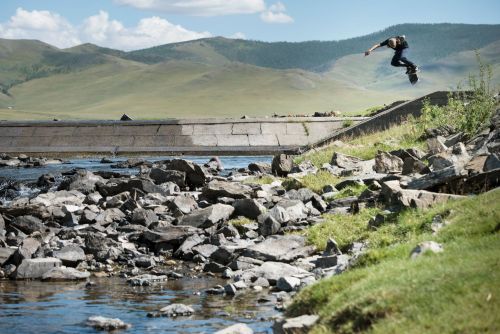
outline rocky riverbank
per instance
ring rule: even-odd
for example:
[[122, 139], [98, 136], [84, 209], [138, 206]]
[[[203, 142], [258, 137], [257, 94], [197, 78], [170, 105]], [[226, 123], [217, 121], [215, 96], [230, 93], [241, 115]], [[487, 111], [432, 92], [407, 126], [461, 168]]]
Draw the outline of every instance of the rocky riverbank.
[[[23, 185], [31, 190], [28, 197], [21, 194], [20, 185], [2, 184], [0, 194], [4, 201], [0, 207], [0, 277], [14, 279], [71, 280], [90, 280], [92, 276], [122, 276], [132, 285], [145, 286], [158, 284], [187, 275], [220, 275], [228, 280], [227, 284], [210, 288], [206, 293], [233, 295], [246, 291], [267, 289], [278, 294], [278, 308], [283, 308], [296, 291], [325, 277], [342, 273], [354, 262], [367, 246], [361, 242], [353, 242], [348, 249], [340, 250], [334, 239], [329, 240], [326, 250], [320, 252], [299, 232], [321, 222], [325, 213], [341, 215], [354, 213], [367, 206], [384, 206], [388, 216], [408, 207], [425, 208], [439, 202], [489, 190], [499, 186], [500, 166], [499, 154], [500, 134], [500, 112], [496, 113], [488, 129], [470, 140], [450, 129], [438, 129], [428, 132], [428, 152], [410, 149], [379, 153], [374, 159], [366, 161], [339, 153], [333, 155], [331, 162], [320, 168], [343, 180], [335, 185], [325, 185], [322, 196], [301, 185], [301, 178], [319, 171], [310, 163], [294, 164], [291, 156], [277, 155], [272, 164], [256, 163], [225, 176], [219, 175], [223, 168], [216, 158], [203, 165], [180, 159], [152, 162], [133, 160], [118, 164], [116, 168], [140, 168], [139, 174], [131, 175], [114, 172], [93, 172], [79, 169], [59, 175], [41, 175], [36, 183]], [[276, 321], [275, 332], [306, 331], [318, 318], [314, 315], [305, 315], [296, 319]], [[185, 315], [191, 311], [188, 305], [167, 305], [149, 316], [168, 316]], [[361, 185], [366, 189], [358, 196], [336, 197], [345, 187]], [[375, 228], [384, 223], [386, 215], [379, 215], [366, 222]], [[18, 157], [10, 157], [3, 155], [4, 165], [14, 166], [4, 161], [23, 161]], [[106, 319], [91, 319], [92, 326], [106, 328], [105, 324], [95, 324]], [[265, 176], [271, 180], [268, 184], [258, 184]]]

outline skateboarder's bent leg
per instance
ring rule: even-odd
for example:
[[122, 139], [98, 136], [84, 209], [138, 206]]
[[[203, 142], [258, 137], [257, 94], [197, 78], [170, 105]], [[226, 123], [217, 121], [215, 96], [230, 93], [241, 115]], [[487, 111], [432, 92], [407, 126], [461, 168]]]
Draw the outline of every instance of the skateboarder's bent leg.
[[397, 51], [396, 51], [391, 61], [391, 65], [397, 67], [405, 67], [413, 69], [416, 68], [416, 65], [410, 61], [405, 57], [405, 49]]

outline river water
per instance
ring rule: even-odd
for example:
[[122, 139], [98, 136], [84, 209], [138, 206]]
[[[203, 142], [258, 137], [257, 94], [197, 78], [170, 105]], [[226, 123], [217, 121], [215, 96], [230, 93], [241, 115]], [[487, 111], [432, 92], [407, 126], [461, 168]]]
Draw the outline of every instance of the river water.
[[[256, 333], [272, 333], [272, 318], [279, 313], [274, 309], [275, 299], [266, 292], [250, 291], [233, 297], [208, 295], [203, 291], [218, 284], [224, 285], [225, 281], [214, 277], [203, 276], [198, 278], [183, 278], [170, 281], [154, 287], [130, 287], [123, 278], [93, 278], [95, 285], [89, 288], [85, 287], [85, 281], [80, 283], [0, 280], [0, 334], [38, 333], [96, 333], [97, 331], [85, 324], [88, 317], [96, 315], [120, 319], [133, 325], [124, 333], [210, 333], [242, 321], [250, 326]], [[68, 163], [34, 168], [0, 168], [0, 179], [11, 179], [19, 181], [34, 181], [42, 174], [49, 173], [54, 174], [75, 168], [84, 168], [91, 171], [112, 170], [124, 173], [137, 173], [138, 169], [112, 169], [109, 164], [101, 164], [99, 158], [91, 159], [70, 159]], [[192, 306], [195, 310], [195, 314], [189, 317], [167, 318], [149, 318], [146, 313], [155, 312], [171, 303], [181, 303]], [[248, 166], [252, 162], [271, 162], [272, 156], [236, 156], [220, 158], [225, 168], [225, 172]], [[201, 164], [206, 163], [210, 157], [181, 157]], [[149, 161], [164, 160], [170, 157], [143, 157]], [[127, 158], [115, 158], [114, 163]]]

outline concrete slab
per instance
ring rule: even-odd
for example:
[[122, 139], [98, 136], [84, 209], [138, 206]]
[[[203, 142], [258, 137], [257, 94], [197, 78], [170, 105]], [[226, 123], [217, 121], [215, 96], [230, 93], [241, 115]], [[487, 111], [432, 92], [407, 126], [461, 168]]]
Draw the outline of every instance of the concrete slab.
[[217, 146], [218, 141], [216, 135], [194, 135], [190, 138], [192, 139], [192, 144], [196, 146]]
[[174, 146], [175, 144], [175, 136], [171, 135], [169, 136], [133, 136], [133, 141], [132, 146], [135, 147], [144, 147], [153, 146], [151, 147]]
[[277, 136], [278, 140], [280, 146], [299, 146], [306, 145], [313, 142], [314, 141], [311, 141], [309, 137], [304, 135], [283, 135], [279, 134], [275, 136]]
[[196, 136], [199, 134], [202, 135], [206, 135], [225, 134], [230, 135], [232, 132], [232, 123], [225, 123], [223, 124], [195, 124], [194, 127], [193, 131], [193, 135]]
[[262, 123], [261, 126], [261, 133], [264, 134], [286, 134], [287, 132], [287, 127], [286, 123]]
[[232, 132], [233, 135], [244, 134], [261, 134], [261, 124], [259, 123], [237, 123], [233, 125]]
[[192, 135], [193, 133], [194, 126], [190, 124], [186, 125], [161, 125], [157, 131], [157, 135]]
[[249, 142], [248, 137], [247, 135], [216, 135], [217, 139], [217, 146], [249, 146]]
[[73, 135], [75, 131], [75, 127], [39, 127], [34, 129], [33, 136], [36, 137], [42, 137], [46, 136], [50, 137], [55, 136], [69, 136]]
[[287, 127], [286, 134], [291, 135], [306, 135], [310, 132], [309, 129], [309, 125], [304, 122], [300, 122], [302, 123], [287, 123], [286, 126]]
[[248, 135], [249, 145], [252, 146], [279, 146], [279, 144], [277, 136], [273, 134], [263, 135], [250, 135], [252, 134]]

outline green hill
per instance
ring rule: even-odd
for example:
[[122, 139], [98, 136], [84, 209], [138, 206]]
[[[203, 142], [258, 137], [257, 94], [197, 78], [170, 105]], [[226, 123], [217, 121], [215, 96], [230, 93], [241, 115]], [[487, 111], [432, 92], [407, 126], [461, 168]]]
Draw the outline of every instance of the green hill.
[[[340, 110], [344, 112], [358, 113], [368, 107], [425, 94], [434, 90], [455, 88], [457, 83], [476, 70], [474, 49], [480, 48], [482, 58], [498, 70], [500, 49], [500, 25], [473, 25], [447, 24], [425, 25], [407, 24], [392, 27], [380, 32], [350, 40], [329, 42], [275, 43], [214, 38], [165, 45], [138, 51], [127, 52], [86, 44], [67, 49], [59, 49], [37, 41], [0, 39], [0, 119], [115, 119], [126, 113], [137, 119], [184, 117], [238, 117], [242, 115], [257, 116], [299, 114], [311, 114], [317, 111]], [[412, 49], [412, 56], [422, 68], [422, 81], [416, 86], [410, 86], [405, 75], [389, 65], [391, 50], [384, 49], [364, 58], [362, 51], [387, 37], [398, 34], [406, 34]], [[493, 83], [500, 83], [500, 79], [496, 70]]]

